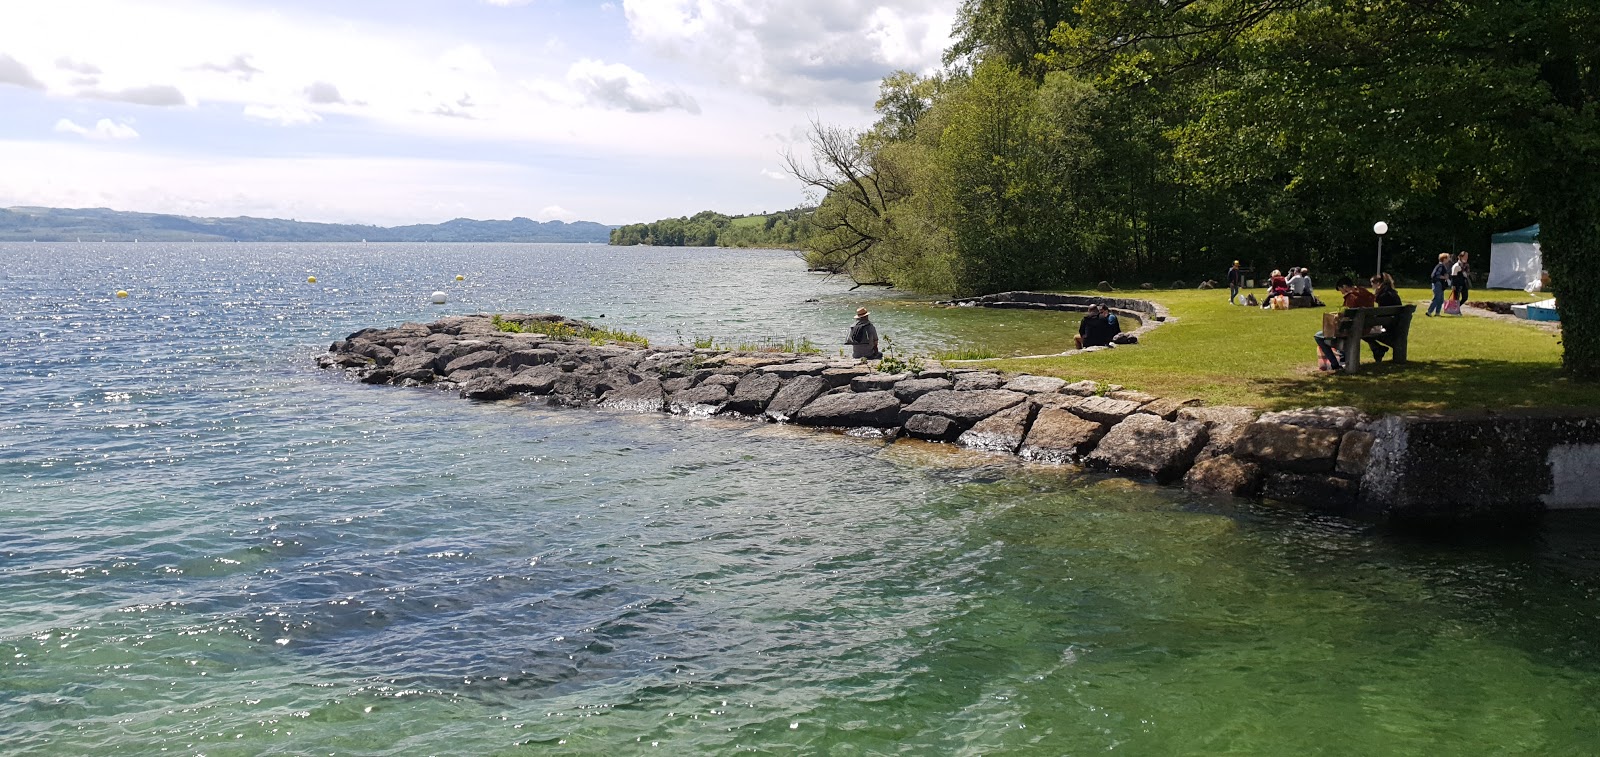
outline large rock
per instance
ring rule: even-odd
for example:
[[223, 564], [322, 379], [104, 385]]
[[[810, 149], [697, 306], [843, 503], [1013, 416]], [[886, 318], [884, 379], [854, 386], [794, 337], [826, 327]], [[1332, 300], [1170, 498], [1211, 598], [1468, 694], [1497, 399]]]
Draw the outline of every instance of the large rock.
[[439, 351], [436, 366], [442, 373], [447, 373], [451, 370], [458, 370], [447, 368], [451, 362], [461, 357], [480, 352], [488, 351], [492, 356], [498, 353], [496, 346], [491, 342], [480, 339], [467, 339], [465, 340], [453, 340], [444, 344]]
[[1207, 424], [1208, 436], [1207, 446], [1199, 454], [1198, 459], [1205, 459], [1221, 456], [1233, 456], [1237, 442], [1249, 424], [1245, 423], [1237, 424]]
[[500, 400], [510, 395], [506, 379], [500, 376], [489, 375], [491, 376], [481, 376], [470, 381], [463, 386], [459, 393], [462, 398], [484, 401]]
[[865, 376], [873, 372], [870, 368], [864, 365], [857, 365], [846, 367], [833, 367], [822, 370], [821, 376], [830, 388], [834, 388], [851, 385], [854, 379]]
[[1356, 408], [1345, 406], [1321, 407], [1264, 413], [1258, 420], [1269, 423], [1275, 423], [1300, 427], [1332, 430], [1343, 432], [1370, 424], [1371, 418]]
[[850, 382], [851, 391], [860, 392], [893, 390], [896, 384], [908, 378], [908, 374], [890, 374], [872, 372], [852, 378]]
[[1268, 499], [1305, 505], [1328, 511], [1341, 513], [1351, 510], [1357, 503], [1359, 487], [1355, 481], [1326, 475], [1285, 472], [1279, 472], [1267, 475], [1262, 490], [1262, 496]]
[[892, 392], [879, 391], [877, 392], [832, 394], [816, 398], [793, 416], [796, 422], [805, 425], [855, 427], [861, 426], [880, 427], [899, 426], [901, 405]]
[[958, 442], [962, 447], [1013, 454], [1017, 452], [1026, 437], [1030, 423], [1037, 411], [1037, 406], [1031, 403], [1021, 403], [982, 420], [960, 435]]
[[564, 374], [550, 364], [523, 369], [506, 381], [507, 390], [512, 393], [524, 393], [538, 395], [546, 395], [553, 391], [556, 381]]
[[1178, 478], [1188, 469], [1206, 442], [1206, 432], [1203, 424], [1169, 422], [1148, 414], [1137, 414], [1129, 417], [1114, 426], [1087, 459], [1090, 464], [1128, 473], [1152, 477], [1164, 483]]
[[965, 430], [978, 422], [1003, 410], [1026, 401], [1028, 395], [999, 389], [962, 391], [958, 390], [939, 390], [924, 395], [905, 408], [902, 418], [907, 420], [915, 414], [931, 414], [943, 416], [957, 422], [961, 429]]
[[717, 413], [731, 398], [728, 388], [720, 384], [706, 384], [670, 394], [668, 406], [672, 412], [696, 415], [707, 415]]
[[784, 379], [788, 379], [804, 375], [809, 376], [819, 376], [830, 367], [827, 363], [819, 362], [803, 362], [799, 363], [789, 363], [766, 366], [760, 369], [764, 372], [770, 373]]
[[905, 432], [911, 437], [934, 441], [949, 441], [954, 439], [961, 431], [954, 421], [942, 416], [926, 414], [919, 414], [912, 417], [904, 423]]
[[947, 390], [952, 388], [952, 381], [945, 378], [928, 378], [919, 376], [918, 378], [903, 380], [894, 385], [893, 390], [900, 401], [905, 404], [913, 403], [919, 398], [931, 392], [941, 390]]
[[1247, 407], [1225, 406], [1211, 406], [1209, 407], [1184, 407], [1178, 411], [1177, 420], [1203, 422], [1209, 427], [1224, 424], [1231, 424], [1243, 426], [1256, 420], [1259, 411]]
[[1251, 496], [1259, 489], [1261, 482], [1261, 470], [1259, 465], [1229, 456], [1218, 456], [1199, 460], [1187, 473], [1184, 480], [1186, 488], [1201, 493], [1237, 496]]
[[539, 348], [522, 349], [499, 356], [495, 364], [497, 366], [514, 372], [524, 367], [548, 364], [556, 360], [557, 354], [554, 350]]
[[752, 415], [761, 414], [782, 386], [782, 379], [775, 375], [767, 373], [751, 373], [740, 379], [734, 390], [730, 402], [724, 406], [724, 411]]
[[781, 422], [790, 420], [805, 406], [827, 390], [827, 384], [818, 376], [803, 375], [787, 381], [768, 404], [764, 414], [770, 419]]
[[720, 386], [726, 388], [731, 393], [740, 381], [740, 376], [731, 374], [721, 373], [710, 373], [695, 381], [695, 387], [712, 386]]
[[1158, 400], [1157, 396], [1135, 390], [1119, 390], [1117, 391], [1108, 391], [1106, 396], [1111, 399], [1132, 402], [1142, 405]]
[[1066, 385], [1066, 381], [1058, 378], [1032, 375], [1023, 375], [1015, 378], [1003, 385], [1002, 389], [1030, 394], [1049, 393], [1057, 393]]
[[1233, 447], [1236, 456], [1262, 463], [1271, 469], [1307, 473], [1325, 473], [1333, 470], [1341, 436], [1340, 432], [1326, 429], [1300, 427], [1264, 421], [1248, 424]]
[[600, 407], [641, 413], [664, 412], [667, 407], [666, 393], [660, 380], [652, 377], [647, 377], [637, 383], [613, 389], [605, 394], [600, 403]]
[[976, 391], [1000, 389], [1005, 383], [1004, 379], [994, 372], [974, 372], [970, 373], [958, 374], [955, 378], [954, 389], [958, 391]]
[[1115, 425], [1136, 412], [1140, 406], [1140, 403], [1103, 397], [1087, 397], [1072, 408], [1073, 412], [1085, 419], [1109, 425]]
[[1053, 463], [1077, 462], [1090, 453], [1107, 431], [1103, 424], [1079, 417], [1067, 409], [1044, 408], [1039, 410], [1018, 452], [1022, 458], [1033, 461]]
[[1137, 412], [1154, 415], [1168, 421], [1176, 420], [1179, 411], [1187, 407], [1201, 404], [1201, 400], [1194, 398], [1179, 399], [1167, 398], [1159, 398], [1141, 406]]
[[1080, 381], [1071, 383], [1064, 385], [1060, 391], [1061, 393], [1083, 397], [1095, 396], [1099, 393], [1100, 387], [1097, 382], [1090, 380], [1082, 380]]
[[435, 376], [433, 369], [434, 355], [426, 352], [398, 355], [390, 364], [388, 368], [396, 380], [404, 380], [408, 379], [424, 383], [432, 381]]
[[452, 359], [446, 364], [442, 373], [447, 376], [458, 371], [474, 370], [493, 367], [499, 358], [499, 353], [491, 349], [487, 349], [466, 354]]
[[1359, 477], [1365, 471], [1375, 439], [1373, 434], [1363, 431], [1352, 430], [1345, 433], [1342, 437], [1337, 458], [1336, 469], [1338, 473], [1348, 476]]

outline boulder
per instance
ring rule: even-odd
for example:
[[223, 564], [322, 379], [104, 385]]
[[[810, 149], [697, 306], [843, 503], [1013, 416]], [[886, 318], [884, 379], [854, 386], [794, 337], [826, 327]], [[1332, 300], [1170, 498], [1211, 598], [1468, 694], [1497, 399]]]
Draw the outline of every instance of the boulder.
[[828, 388], [819, 376], [803, 375], [785, 382], [766, 407], [765, 414], [768, 419], [778, 421], [787, 421], [794, 417], [803, 407], [814, 400]]
[[871, 369], [864, 365], [856, 365], [848, 367], [833, 367], [822, 370], [821, 376], [830, 388], [834, 388], [851, 385], [854, 379], [873, 373]]
[[1062, 379], [1052, 377], [1029, 375], [1021, 375], [1004, 384], [1002, 388], [1006, 390], [1030, 394], [1051, 393], [1057, 393], [1068, 383]]
[[1096, 290], [1102, 292], [1109, 292], [1114, 291], [1114, 287], [1107, 281], [1102, 280], [1097, 284]]
[[462, 398], [484, 401], [500, 400], [508, 397], [511, 393], [508, 388], [506, 379], [500, 376], [489, 375], [475, 378], [464, 385], [459, 393]]
[[1072, 412], [1085, 419], [1108, 425], [1115, 425], [1136, 412], [1141, 405], [1141, 403], [1095, 396], [1085, 398], [1072, 408]]
[[641, 413], [664, 412], [667, 406], [666, 393], [660, 380], [652, 377], [647, 377], [637, 383], [613, 389], [605, 394], [600, 403], [600, 407]]
[[499, 352], [490, 349], [468, 353], [451, 359], [446, 363], [442, 373], [447, 376], [458, 371], [479, 369], [493, 367], [499, 359]]
[[860, 392], [893, 390], [896, 384], [910, 377], [906, 374], [889, 374], [872, 372], [853, 378], [850, 382], [851, 391]]
[[670, 394], [688, 389], [694, 387], [694, 378], [687, 376], [680, 376], [663, 380], [663, 387], [666, 392]]
[[1224, 406], [1198, 407], [1189, 406], [1180, 409], [1176, 419], [1182, 421], [1192, 421], [1203, 422], [1209, 427], [1223, 424], [1242, 425], [1248, 424], [1254, 421], [1258, 415], [1258, 411], [1246, 407]]
[[731, 399], [724, 407], [724, 412], [732, 412], [750, 415], [756, 415], [761, 413], [778, 392], [782, 385], [782, 381], [778, 376], [767, 373], [752, 373], [741, 378], [733, 391]]
[[1069, 395], [1073, 395], [1083, 397], [1095, 396], [1099, 393], [1100, 387], [1097, 382], [1090, 380], [1083, 380], [1064, 385], [1061, 389], [1060, 393]]
[[439, 350], [437, 368], [442, 369], [446, 368], [450, 362], [464, 356], [483, 351], [497, 352], [495, 345], [491, 342], [479, 339], [467, 339], [463, 340], [451, 340], [445, 343]]
[[1234, 446], [1234, 454], [1239, 457], [1255, 461], [1275, 470], [1308, 473], [1327, 473], [1334, 469], [1341, 433], [1332, 430], [1294, 426], [1264, 421], [1257, 421], [1246, 426]]
[[1341, 475], [1360, 477], [1365, 471], [1375, 439], [1374, 435], [1365, 431], [1351, 430], [1343, 435], [1339, 448], [1335, 470]]
[[507, 391], [513, 393], [524, 393], [538, 395], [545, 395], [553, 391], [556, 380], [563, 375], [559, 370], [549, 365], [525, 368], [514, 375], [506, 381]]
[[711, 373], [700, 378], [695, 384], [696, 387], [713, 386], [719, 386], [723, 387], [731, 392], [740, 382], [740, 376], [731, 374], [721, 373]]
[[1038, 410], [1038, 406], [1030, 402], [1020, 404], [999, 412], [977, 423], [959, 437], [958, 442], [962, 446], [981, 450], [1016, 454], [1028, 433], [1029, 426]]
[[1122, 472], [1152, 477], [1161, 482], [1173, 481], [1187, 471], [1206, 442], [1207, 435], [1203, 424], [1169, 422], [1148, 414], [1137, 414], [1129, 417], [1112, 427], [1086, 460], [1090, 464]]
[[924, 395], [934, 391], [951, 389], [953, 385], [951, 380], [944, 378], [928, 378], [920, 376], [917, 378], [907, 379], [895, 384], [893, 390], [900, 401], [905, 404], [911, 404]]
[[394, 380], [394, 376], [393, 372], [386, 368], [372, 366], [362, 371], [359, 376], [359, 380], [363, 383], [370, 384], [381, 384], [388, 383]]
[[1180, 410], [1189, 406], [1199, 405], [1202, 401], [1196, 398], [1177, 399], [1167, 398], [1159, 398], [1141, 406], [1137, 412], [1154, 415], [1168, 421], [1176, 420]]
[[763, 367], [761, 371], [776, 375], [784, 379], [788, 379], [800, 376], [819, 376], [829, 367], [827, 363], [819, 362], [798, 362], [772, 365]]
[[1140, 288], [1144, 290], [1152, 290], [1155, 288], [1153, 284], [1148, 282], [1140, 284]]
[[1043, 408], [1039, 411], [1018, 451], [1019, 456], [1027, 460], [1050, 463], [1078, 462], [1091, 452], [1106, 432], [1105, 425], [1082, 418], [1064, 409]]
[[495, 363], [496, 367], [500, 367], [514, 372], [524, 367], [548, 364], [556, 360], [557, 354], [554, 350], [538, 348], [522, 349], [501, 355]]
[[435, 376], [433, 369], [435, 355], [425, 352], [398, 355], [388, 367], [396, 379], [401, 380], [409, 379], [425, 383], [433, 380]]
[[1229, 456], [1217, 456], [1199, 460], [1186, 474], [1184, 480], [1185, 487], [1192, 491], [1209, 494], [1221, 494], [1233, 496], [1253, 496], [1261, 485], [1261, 470], [1259, 465]]
[[672, 393], [668, 401], [668, 408], [675, 413], [698, 415], [713, 414], [721, 409], [731, 398], [726, 386], [719, 384], [707, 384]]
[[956, 375], [954, 389], [958, 391], [977, 391], [998, 389], [1006, 383], [998, 374], [989, 372], [975, 372]]
[[1304, 505], [1332, 512], [1347, 512], [1357, 504], [1359, 486], [1355, 481], [1327, 475], [1286, 472], [1279, 472], [1267, 475], [1262, 488], [1262, 496], [1268, 499]]
[[795, 421], [803, 425], [853, 427], [861, 426], [880, 427], [890, 427], [900, 425], [901, 405], [892, 392], [880, 391], [876, 392], [833, 394], [819, 397], [808, 404], [793, 416]]
[[1141, 406], [1159, 399], [1154, 395], [1135, 390], [1124, 390], [1108, 391], [1106, 397], [1112, 399], [1137, 403]]
[[1219, 456], [1234, 456], [1237, 441], [1242, 435], [1248, 424], [1216, 423], [1218, 424], [1206, 424], [1208, 432], [1208, 441], [1206, 446], [1199, 455], [1197, 459], [1206, 459]]
[[1074, 395], [1054, 394], [1036, 394], [1029, 397], [1029, 403], [1039, 408], [1065, 409], [1069, 410], [1081, 404], [1086, 398]]
[[1308, 428], [1327, 429], [1343, 432], [1365, 426], [1371, 422], [1371, 418], [1356, 408], [1345, 406], [1308, 408], [1266, 413], [1259, 418], [1260, 421]]
[[1024, 402], [1028, 396], [1023, 394], [999, 389], [962, 391], [956, 390], [938, 390], [924, 395], [905, 408], [901, 419], [906, 420], [916, 414], [931, 414], [943, 416], [957, 422], [963, 431], [980, 421], [1000, 411]]
[[904, 430], [908, 435], [916, 438], [934, 441], [950, 441], [956, 438], [961, 432], [955, 422], [942, 416], [926, 414], [918, 414], [913, 416], [904, 423]]
[[352, 354], [360, 355], [368, 358], [380, 366], [386, 365], [395, 358], [394, 351], [380, 344], [364, 340], [352, 340], [346, 343], [342, 351]]
[[1198, 290], [1211, 290], [1215, 288], [1215, 284], [1211, 280], [1206, 280], [1201, 282], [1198, 286]]

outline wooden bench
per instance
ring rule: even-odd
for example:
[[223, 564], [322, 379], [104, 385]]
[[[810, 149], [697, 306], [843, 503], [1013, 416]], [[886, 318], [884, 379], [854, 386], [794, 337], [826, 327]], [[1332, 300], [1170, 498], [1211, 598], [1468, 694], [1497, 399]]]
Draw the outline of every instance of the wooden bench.
[[1351, 374], [1360, 369], [1362, 340], [1368, 331], [1378, 327], [1384, 328], [1383, 339], [1391, 348], [1390, 356], [1394, 363], [1407, 363], [1407, 346], [1410, 324], [1416, 309], [1415, 305], [1381, 307], [1345, 309], [1340, 316], [1338, 331], [1332, 336], [1343, 355], [1343, 371]]

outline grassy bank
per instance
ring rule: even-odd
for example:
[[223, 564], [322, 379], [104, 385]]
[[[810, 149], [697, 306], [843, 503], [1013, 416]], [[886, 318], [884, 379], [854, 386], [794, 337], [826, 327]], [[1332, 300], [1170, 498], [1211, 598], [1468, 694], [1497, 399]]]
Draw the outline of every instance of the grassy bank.
[[[1559, 336], [1527, 325], [1470, 316], [1430, 318], [1421, 315], [1431, 294], [1425, 289], [1401, 289], [1406, 302], [1420, 304], [1410, 337], [1408, 365], [1368, 364], [1356, 375], [1318, 373], [1312, 334], [1319, 330], [1322, 309], [1271, 311], [1228, 305], [1226, 291], [1179, 290], [1117, 293], [1162, 303], [1176, 320], [1147, 333], [1140, 345], [1063, 358], [995, 360], [982, 364], [1012, 371], [1121, 384], [1162, 396], [1202, 398], [1211, 404], [1242, 404], [1270, 409], [1322, 405], [1353, 405], [1377, 412], [1564, 406], [1600, 407], [1600, 382], [1573, 382], [1561, 375]], [[1474, 292], [1487, 300], [1523, 302], [1535, 300], [1517, 291]], [[1328, 291], [1321, 296], [1336, 303], [1338, 294]]]

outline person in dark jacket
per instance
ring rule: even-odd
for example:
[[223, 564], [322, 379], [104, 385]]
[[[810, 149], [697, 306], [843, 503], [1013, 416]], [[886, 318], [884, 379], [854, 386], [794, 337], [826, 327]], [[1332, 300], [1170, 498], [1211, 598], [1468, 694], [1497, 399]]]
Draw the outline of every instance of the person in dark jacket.
[[1234, 304], [1243, 282], [1243, 275], [1241, 270], [1239, 260], [1234, 260], [1232, 266], [1227, 273], [1227, 280], [1230, 291], [1230, 304]]
[[850, 330], [847, 344], [852, 347], [852, 357], [859, 359], [878, 359], [883, 357], [878, 344], [879, 338], [875, 325], [870, 322], [870, 313], [864, 307], [857, 310], [855, 321]]
[[1438, 262], [1430, 274], [1433, 296], [1429, 306], [1425, 312], [1425, 316], [1437, 316], [1441, 314], [1444, 303], [1444, 291], [1449, 282], [1451, 257], [1449, 253], [1440, 253]]
[[[1401, 306], [1404, 302], [1396, 289], [1392, 277], [1388, 274], [1377, 274], [1370, 279], [1374, 292], [1377, 307]], [[1383, 358], [1394, 346], [1391, 336], [1381, 329], [1370, 336], [1365, 336], [1364, 340], [1372, 350], [1375, 362], [1381, 362]]]
[[1469, 254], [1465, 251], [1458, 253], [1456, 261], [1452, 267], [1450, 279], [1454, 296], [1461, 306], [1466, 306], [1470, 290], [1470, 266], [1468, 260]]
[[1120, 333], [1120, 324], [1114, 314], [1110, 313], [1109, 308], [1102, 303], [1095, 303], [1080, 323], [1079, 335], [1075, 338], [1075, 343], [1079, 349], [1090, 347], [1110, 345], [1116, 334]]

